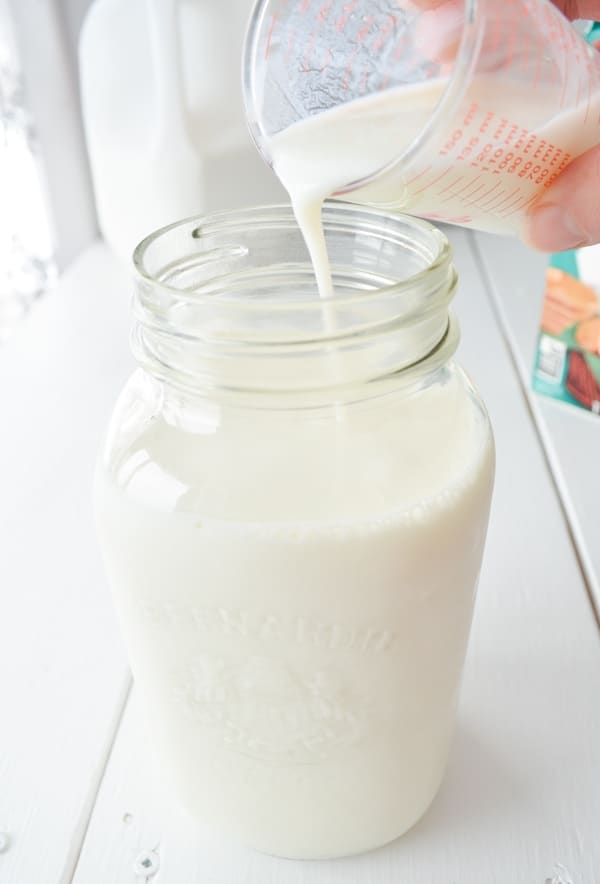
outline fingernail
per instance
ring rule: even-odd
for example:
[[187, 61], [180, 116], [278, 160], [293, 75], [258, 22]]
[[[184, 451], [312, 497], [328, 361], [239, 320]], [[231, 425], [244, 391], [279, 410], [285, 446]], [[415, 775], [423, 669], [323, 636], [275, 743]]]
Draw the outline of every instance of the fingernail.
[[537, 207], [530, 213], [527, 227], [526, 238], [533, 247], [541, 251], [550, 252], [561, 251], [587, 245], [587, 236], [580, 228], [577, 222], [566, 208], [553, 204], [545, 204]]

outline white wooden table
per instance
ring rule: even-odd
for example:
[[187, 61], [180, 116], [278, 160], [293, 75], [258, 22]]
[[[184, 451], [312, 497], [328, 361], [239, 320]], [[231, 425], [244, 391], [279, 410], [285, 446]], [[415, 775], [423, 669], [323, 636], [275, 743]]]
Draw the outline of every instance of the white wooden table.
[[543, 261], [515, 242], [451, 230], [462, 285], [458, 305], [464, 333], [460, 356], [483, 392], [495, 427], [498, 455], [497, 486], [456, 736], [444, 785], [430, 812], [410, 833], [389, 847], [355, 859], [314, 863], [283, 862], [236, 848], [191, 823], [160, 791], [160, 770], [147, 752], [148, 736], [140, 731], [126, 659], [96, 549], [90, 501], [91, 474], [95, 453], [117, 391], [131, 368], [127, 342], [130, 280], [99, 243], [69, 269], [58, 290], [41, 302], [0, 353], [0, 534], [1, 540], [0, 681], [0, 833], [0, 883], [11, 884], [340, 884], [596, 884], [600, 881], [600, 633], [593, 600], [600, 607], [600, 420], [531, 396], [529, 376], [541, 299]]

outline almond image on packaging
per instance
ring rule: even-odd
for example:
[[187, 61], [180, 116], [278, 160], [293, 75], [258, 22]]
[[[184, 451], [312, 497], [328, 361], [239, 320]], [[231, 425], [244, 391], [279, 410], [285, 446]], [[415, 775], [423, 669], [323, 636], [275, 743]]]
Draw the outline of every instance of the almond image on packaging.
[[600, 355], [600, 316], [594, 316], [593, 318], [585, 320], [578, 325], [575, 334], [575, 339], [582, 349], [590, 353]]
[[582, 354], [574, 351], [569, 354], [569, 366], [566, 384], [569, 393], [584, 407], [597, 413], [600, 408], [600, 386]]
[[546, 291], [543, 309], [541, 326], [543, 330], [553, 334], [560, 334], [567, 328], [582, 320], [592, 316], [600, 309], [600, 303], [593, 289], [559, 268], [550, 266], [547, 270], [546, 283]]
[[581, 248], [551, 255], [543, 283], [544, 296], [532, 380], [533, 389], [537, 392], [562, 402], [600, 414], [600, 245]]

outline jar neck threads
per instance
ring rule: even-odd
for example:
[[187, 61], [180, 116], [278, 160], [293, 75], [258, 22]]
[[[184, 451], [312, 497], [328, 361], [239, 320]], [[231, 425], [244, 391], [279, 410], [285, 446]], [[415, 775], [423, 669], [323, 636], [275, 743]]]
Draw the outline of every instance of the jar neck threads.
[[460, 335], [447, 309], [457, 286], [449, 243], [440, 231], [419, 220], [334, 201], [326, 203], [323, 219], [334, 279], [335, 297], [326, 301], [319, 299], [306, 247], [289, 206], [251, 209], [180, 222], [155, 233], [142, 242], [133, 256], [136, 269], [132, 347], [139, 364], [155, 378], [189, 392], [261, 396], [333, 401], [356, 398], [357, 389], [383, 392], [391, 385], [414, 384], [446, 363], [455, 351]]

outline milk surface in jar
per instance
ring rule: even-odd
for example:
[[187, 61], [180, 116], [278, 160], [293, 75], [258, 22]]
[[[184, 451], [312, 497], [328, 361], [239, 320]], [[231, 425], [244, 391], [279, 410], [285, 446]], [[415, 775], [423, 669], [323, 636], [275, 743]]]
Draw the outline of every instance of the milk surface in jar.
[[96, 477], [96, 510], [104, 556], [142, 705], [168, 781], [191, 814], [245, 844], [275, 855], [313, 859], [355, 853], [386, 843], [406, 831], [425, 811], [440, 784], [448, 751], [486, 530], [493, 477], [493, 443], [485, 409], [453, 358], [459, 334], [447, 308], [457, 282], [444, 236], [423, 222], [330, 203], [323, 212], [335, 282], [335, 330], [327, 326], [302, 238], [289, 209], [277, 208], [186, 222], [154, 235], [139, 249], [134, 350], [140, 366], [118, 402]]

